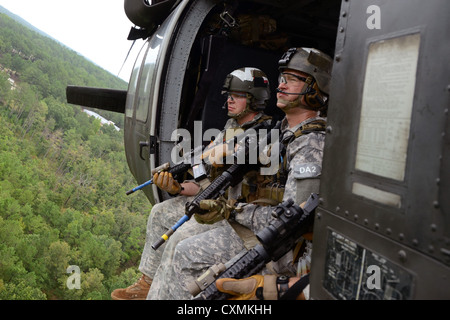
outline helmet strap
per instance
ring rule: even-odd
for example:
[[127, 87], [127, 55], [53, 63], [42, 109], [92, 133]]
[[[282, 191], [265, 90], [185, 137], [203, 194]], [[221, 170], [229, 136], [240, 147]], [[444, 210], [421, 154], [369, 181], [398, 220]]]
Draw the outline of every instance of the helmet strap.
[[238, 113], [237, 114], [228, 112], [228, 117], [232, 118], [237, 120], [252, 112], [255, 112], [256, 110], [256, 109], [252, 107], [253, 103], [253, 97], [251, 94], [247, 93], [247, 97], [246, 106], [244, 110]]
[[[319, 107], [311, 105], [310, 100], [316, 97], [317, 93], [318, 87], [317, 89], [316, 81], [311, 77], [309, 75], [306, 81], [307, 86], [303, 92], [299, 93], [297, 99], [290, 101], [279, 99], [278, 101], [285, 104], [284, 110], [289, 110], [296, 107], [301, 107], [309, 110], [318, 111]], [[304, 96], [304, 103], [301, 101]]]
[[282, 109], [285, 111], [290, 110], [297, 107], [303, 107], [302, 103], [301, 102], [302, 97], [300, 94], [295, 100], [291, 101], [284, 100], [282, 99], [278, 99], [278, 102], [285, 104], [285, 107]]
[[254, 111], [250, 109], [251, 108], [247, 105], [245, 109], [237, 114], [235, 113], [228, 112], [228, 117], [232, 118], [237, 120]]

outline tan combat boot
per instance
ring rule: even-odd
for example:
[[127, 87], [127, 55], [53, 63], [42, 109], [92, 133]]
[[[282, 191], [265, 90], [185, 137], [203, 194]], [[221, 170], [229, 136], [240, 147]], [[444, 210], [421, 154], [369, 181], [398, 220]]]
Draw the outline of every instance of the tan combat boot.
[[147, 276], [143, 274], [136, 283], [124, 289], [118, 289], [114, 290], [111, 294], [111, 298], [114, 300], [145, 300], [149, 291], [152, 281], [152, 279]]

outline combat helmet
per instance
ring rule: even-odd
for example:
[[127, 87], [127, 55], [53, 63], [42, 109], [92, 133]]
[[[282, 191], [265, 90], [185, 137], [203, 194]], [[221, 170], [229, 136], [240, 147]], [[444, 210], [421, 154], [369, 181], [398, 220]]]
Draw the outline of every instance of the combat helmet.
[[268, 78], [264, 72], [257, 68], [251, 67], [244, 67], [235, 70], [226, 76], [222, 90], [222, 94], [235, 91], [247, 93], [247, 105], [246, 109], [249, 109], [253, 111], [262, 111], [265, 109], [267, 102], [270, 98], [270, 91]]
[[327, 105], [330, 88], [331, 74], [333, 61], [331, 57], [319, 50], [312, 48], [305, 48], [291, 48], [283, 55], [278, 64], [280, 73], [284, 72], [287, 69], [293, 69], [307, 74], [311, 76], [306, 82], [309, 83], [305, 93], [305, 100], [309, 106], [316, 109], [321, 108]]

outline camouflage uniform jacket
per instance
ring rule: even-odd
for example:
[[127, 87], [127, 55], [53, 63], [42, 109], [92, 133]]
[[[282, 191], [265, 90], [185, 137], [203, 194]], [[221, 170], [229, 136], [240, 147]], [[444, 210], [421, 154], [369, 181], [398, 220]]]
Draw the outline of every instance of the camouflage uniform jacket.
[[[312, 192], [319, 193], [319, 187], [325, 136], [325, 131], [319, 131], [299, 136], [288, 144], [286, 150], [286, 165], [287, 177], [283, 199], [284, 201], [290, 198], [299, 204], [306, 200]], [[271, 214], [273, 207], [269, 206], [262, 206], [251, 204], [244, 204], [240, 206], [240, 212], [236, 214], [235, 221], [247, 227], [256, 233], [268, 225], [273, 218]], [[298, 128], [316, 120], [326, 120], [318, 116], [306, 120], [292, 128], [288, 128], [287, 120], [283, 119], [281, 127], [281, 140], [286, 139], [295, 132]]]
[[242, 128], [244, 131], [251, 127], [255, 126], [257, 123], [261, 118], [266, 116], [263, 112], [258, 112], [253, 119], [241, 125], [239, 125], [236, 119], [232, 118], [228, 119], [224, 127], [224, 128], [218, 135], [215, 139], [213, 143], [218, 144], [223, 142], [226, 134], [226, 130], [229, 129], [237, 129]]
[[[239, 125], [236, 119], [232, 118], [228, 119], [225, 125], [223, 130], [219, 132], [212, 143], [212, 145], [218, 145], [231, 138], [232, 137], [227, 137], [227, 130], [234, 129], [241, 129], [245, 131], [250, 128], [255, 126], [259, 121], [266, 121], [269, 125], [271, 120], [267, 118], [270, 118], [262, 112], [258, 112], [253, 119], [241, 125]], [[205, 168], [210, 179], [215, 179], [224, 169], [214, 169], [206, 160], [205, 164]], [[240, 194], [240, 189], [238, 186], [233, 192], [233, 194]], [[191, 182], [196, 184], [200, 186], [195, 180], [191, 179], [183, 181], [185, 182]], [[260, 118], [266, 118], [264, 120]]]

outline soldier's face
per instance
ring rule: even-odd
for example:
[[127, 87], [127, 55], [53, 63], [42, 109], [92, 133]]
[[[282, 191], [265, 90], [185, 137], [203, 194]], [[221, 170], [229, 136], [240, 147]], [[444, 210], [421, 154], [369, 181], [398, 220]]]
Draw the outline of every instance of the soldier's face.
[[303, 99], [303, 95], [298, 95], [303, 91], [306, 84], [303, 79], [305, 79], [308, 75], [304, 73], [291, 69], [287, 69], [280, 75], [277, 96], [277, 106], [282, 109], [288, 108], [302, 103]]
[[229, 114], [238, 114], [246, 109], [247, 97], [245, 93], [237, 92], [229, 92], [228, 95], [227, 103], [228, 111]]

